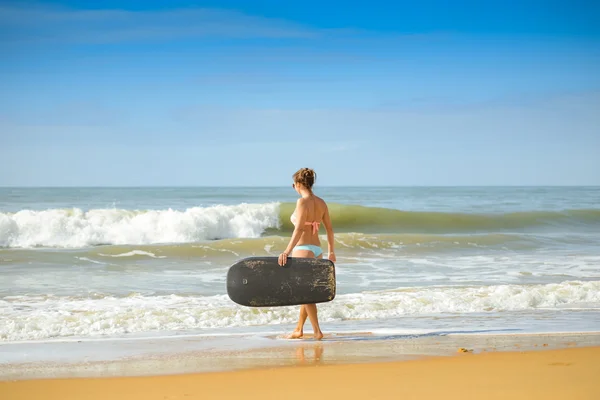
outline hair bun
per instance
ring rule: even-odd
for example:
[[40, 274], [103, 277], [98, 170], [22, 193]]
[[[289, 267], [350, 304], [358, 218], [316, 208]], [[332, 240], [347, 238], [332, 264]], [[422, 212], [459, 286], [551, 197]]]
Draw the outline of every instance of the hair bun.
[[311, 189], [316, 179], [316, 174], [314, 170], [309, 168], [302, 168], [296, 172], [293, 176], [294, 181], [299, 183], [306, 187], [306, 188]]

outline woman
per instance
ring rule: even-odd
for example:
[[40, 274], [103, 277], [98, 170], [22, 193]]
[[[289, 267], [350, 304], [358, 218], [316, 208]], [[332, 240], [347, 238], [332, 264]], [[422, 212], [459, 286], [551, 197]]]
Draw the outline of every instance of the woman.
[[[293, 182], [292, 186], [300, 196], [297, 202], [295, 210], [290, 219], [295, 226], [291, 239], [286, 249], [279, 257], [279, 265], [285, 265], [289, 256], [307, 258], [322, 258], [323, 254], [318, 234], [319, 227], [322, 222], [327, 232], [328, 250], [328, 259], [336, 263], [336, 257], [334, 251], [334, 235], [327, 205], [324, 200], [314, 195], [312, 190], [316, 177], [314, 170], [307, 168], [302, 168], [293, 175]], [[303, 334], [303, 328], [307, 318], [311, 321], [315, 339], [320, 340], [323, 336], [318, 321], [316, 304], [301, 305], [299, 320], [295, 330], [287, 338], [301, 338]]]

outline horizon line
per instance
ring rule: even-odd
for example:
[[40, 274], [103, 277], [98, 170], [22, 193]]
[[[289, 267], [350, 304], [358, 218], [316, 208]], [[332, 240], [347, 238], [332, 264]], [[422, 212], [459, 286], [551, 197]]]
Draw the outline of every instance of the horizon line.
[[[265, 188], [284, 188], [288, 185], [267, 185], [263, 186], [259, 185], [133, 185], [131, 186], [125, 185], [32, 185], [18, 186], [0, 185], [0, 189], [72, 189], [76, 188], [97, 189], [125, 189], [148, 188], [156, 189], [167, 188], [248, 188], [252, 189]], [[321, 188], [519, 188], [566, 187], [600, 187], [600, 184], [506, 184], [504, 185], [327, 185], [315, 187], [316, 189]]]

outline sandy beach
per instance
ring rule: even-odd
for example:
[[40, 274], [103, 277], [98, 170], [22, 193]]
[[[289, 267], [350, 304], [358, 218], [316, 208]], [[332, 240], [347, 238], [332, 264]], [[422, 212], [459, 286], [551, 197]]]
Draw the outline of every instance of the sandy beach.
[[0, 391], [3, 399], [17, 400], [26, 399], [126, 399], [130, 400], [169, 399], [273, 399], [277, 398], [300, 399], [315, 395], [324, 398], [365, 399], [419, 398], [450, 399], [600, 399], [600, 382], [598, 378], [600, 355], [600, 347], [581, 347], [531, 351], [484, 353], [461, 353], [448, 357], [427, 357], [416, 360], [342, 365], [324, 365], [319, 363], [319, 351], [306, 353], [300, 366], [254, 369], [238, 371], [160, 376], [24, 380], [0, 382]]

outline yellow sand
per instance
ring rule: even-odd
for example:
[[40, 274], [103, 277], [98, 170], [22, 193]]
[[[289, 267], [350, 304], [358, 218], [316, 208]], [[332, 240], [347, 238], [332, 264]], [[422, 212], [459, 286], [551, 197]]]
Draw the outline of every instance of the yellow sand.
[[524, 352], [471, 354], [463, 353], [453, 357], [439, 357], [397, 362], [341, 365], [314, 365], [308, 358], [305, 366], [185, 375], [113, 378], [40, 380], [0, 382], [0, 400], [65, 400], [69, 399], [88, 400], [215, 399], [286, 399], [439, 399], [566, 399], [600, 399], [600, 347], [590, 347]]

